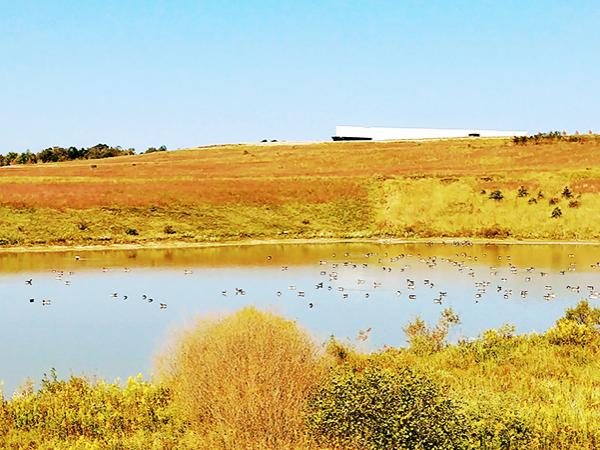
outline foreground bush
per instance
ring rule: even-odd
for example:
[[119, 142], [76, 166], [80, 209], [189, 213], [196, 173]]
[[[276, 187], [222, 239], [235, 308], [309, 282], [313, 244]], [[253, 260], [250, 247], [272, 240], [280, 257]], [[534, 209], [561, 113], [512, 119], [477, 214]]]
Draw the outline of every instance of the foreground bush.
[[467, 448], [467, 430], [466, 419], [451, 400], [444, 396], [433, 383], [407, 369], [397, 372], [376, 367], [369, 367], [361, 372], [343, 366], [335, 372], [329, 380], [310, 401], [307, 422], [309, 429], [320, 442], [342, 448], [373, 449], [444, 449]]
[[212, 445], [225, 448], [301, 448], [304, 432], [302, 412], [307, 398], [324, 376], [318, 350], [312, 341], [295, 323], [269, 313], [260, 312], [253, 308], [247, 308], [221, 320], [198, 322], [194, 328], [182, 334], [177, 341], [172, 355], [162, 362], [163, 377], [172, 390], [175, 404], [196, 430], [210, 434]]
[[0, 405], [0, 448], [36, 448], [121, 448], [126, 449], [141, 448], [175, 448], [175, 444], [183, 435], [183, 424], [170, 413], [167, 407], [170, 402], [168, 389], [131, 377], [124, 387], [117, 384], [93, 383], [82, 377], [72, 377], [66, 381], [58, 380], [52, 370], [50, 377], [43, 377], [41, 388], [36, 393], [29, 387], [9, 401], [1, 400]]

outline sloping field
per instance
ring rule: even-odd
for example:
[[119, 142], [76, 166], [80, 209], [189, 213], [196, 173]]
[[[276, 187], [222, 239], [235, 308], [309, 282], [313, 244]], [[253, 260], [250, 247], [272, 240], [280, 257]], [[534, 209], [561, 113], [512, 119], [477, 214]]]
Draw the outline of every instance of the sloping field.
[[233, 145], [94, 160], [0, 168], [0, 244], [6, 246], [26, 245], [140, 243], [163, 241], [207, 242], [253, 238], [372, 237], [462, 237], [593, 240], [600, 238], [600, 221], [596, 220], [600, 205], [600, 136], [586, 136], [573, 143], [566, 140], [518, 145], [509, 140], [481, 139], [410, 142], [351, 142], [293, 145]]

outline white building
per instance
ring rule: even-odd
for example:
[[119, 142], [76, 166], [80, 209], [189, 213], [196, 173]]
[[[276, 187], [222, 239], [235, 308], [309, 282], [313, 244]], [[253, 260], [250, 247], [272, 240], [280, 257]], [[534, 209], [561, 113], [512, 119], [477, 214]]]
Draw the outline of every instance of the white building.
[[463, 138], [472, 137], [502, 137], [525, 136], [529, 134], [525, 131], [510, 131], [490, 130], [468, 129], [445, 129], [423, 128], [395, 128], [373, 127], [336, 126], [336, 133], [332, 140], [374, 140], [378, 141], [385, 140], [402, 140], [425, 139]]

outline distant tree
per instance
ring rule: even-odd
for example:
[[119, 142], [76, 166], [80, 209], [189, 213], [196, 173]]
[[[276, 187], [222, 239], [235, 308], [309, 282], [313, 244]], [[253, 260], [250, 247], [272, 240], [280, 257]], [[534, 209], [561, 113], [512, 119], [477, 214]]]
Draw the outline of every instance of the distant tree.
[[157, 148], [153, 147], [149, 147], [145, 152], [146, 153], [151, 153], [158, 152], [167, 151], [167, 147], [164, 145], [161, 146]]
[[15, 152], [8, 152], [5, 157], [5, 165], [10, 165], [15, 164], [19, 154]]
[[34, 164], [37, 162], [37, 158], [35, 154], [33, 154], [30, 150], [26, 150], [26, 151], [22, 153], [18, 156], [16, 160], [17, 164]]

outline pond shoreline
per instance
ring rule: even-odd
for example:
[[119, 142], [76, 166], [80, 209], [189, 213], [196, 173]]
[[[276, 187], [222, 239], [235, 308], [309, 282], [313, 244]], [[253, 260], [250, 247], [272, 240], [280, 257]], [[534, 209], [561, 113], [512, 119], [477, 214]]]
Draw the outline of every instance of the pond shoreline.
[[28, 246], [0, 248], [0, 253], [34, 253], [67, 252], [87, 252], [113, 250], [178, 249], [183, 249], [242, 246], [275, 245], [309, 245], [332, 244], [381, 244], [385, 245], [402, 244], [434, 244], [457, 245], [592, 245], [600, 245], [600, 241], [571, 241], [549, 240], [506, 240], [459, 238], [420, 238], [416, 239], [398, 238], [301, 238], [297, 239], [258, 239], [212, 242], [170, 242], [166, 243], [124, 244], [97, 245], [83, 246], [79, 245], [67, 246], [50, 245], [46, 246]]

